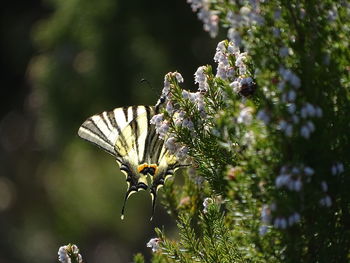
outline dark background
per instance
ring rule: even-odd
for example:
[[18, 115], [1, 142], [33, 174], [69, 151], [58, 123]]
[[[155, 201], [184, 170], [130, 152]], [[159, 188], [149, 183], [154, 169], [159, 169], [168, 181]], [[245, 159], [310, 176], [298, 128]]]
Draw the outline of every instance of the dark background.
[[[125, 221], [120, 221], [120, 211], [126, 188], [126, 184], [113, 159], [102, 151], [78, 138], [76, 134], [79, 125], [88, 117], [101, 111], [127, 105], [141, 104], [152, 105], [157, 101], [162, 88], [164, 75], [170, 71], [179, 71], [185, 79], [185, 88], [194, 90], [193, 75], [198, 66], [212, 63], [216, 43], [202, 29], [202, 25], [185, 0], [179, 1], [53, 0], [48, 1], [30, 0], [24, 1], [14, 0], [2, 2], [1, 17], [1, 69], [2, 74], [0, 116], [0, 262], [56, 262], [58, 247], [72, 242], [79, 246], [86, 262], [131, 262], [133, 254], [140, 251], [150, 257], [150, 249], [145, 245], [154, 235], [153, 228], [165, 226], [168, 234], [176, 236], [173, 226], [174, 222], [158, 203], [154, 221], [150, 222], [151, 202], [149, 194], [145, 192], [132, 196], [128, 202]], [[139, 81], [145, 78], [149, 84]]]

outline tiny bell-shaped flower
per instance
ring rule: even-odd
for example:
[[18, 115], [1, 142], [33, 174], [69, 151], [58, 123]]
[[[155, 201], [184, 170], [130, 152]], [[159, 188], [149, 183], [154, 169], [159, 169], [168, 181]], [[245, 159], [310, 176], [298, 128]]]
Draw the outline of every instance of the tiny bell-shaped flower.
[[73, 244], [67, 244], [69, 245], [62, 246], [59, 248], [58, 253], [58, 259], [60, 263], [82, 263], [82, 257], [79, 253], [79, 250], [77, 246]]
[[214, 202], [212, 198], [205, 198], [203, 202], [203, 208], [204, 206], [203, 213], [207, 213], [208, 211], [209, 204], [210, 205], [214, 203], [212, 202]]
[[152, 248], [152, 252], [156, 252], [160, 250], [160, 248], [159, 244], [161, 240], [158, 238], [152, 238], [152, 240], [151, 238], [147, 244], [147, 248], [148, 247]]
[[181, 74], [177, 72], [172, 73], [173, 75], [176, 79], [178, 83], [183, 83], [184, 81], [184, 80]]

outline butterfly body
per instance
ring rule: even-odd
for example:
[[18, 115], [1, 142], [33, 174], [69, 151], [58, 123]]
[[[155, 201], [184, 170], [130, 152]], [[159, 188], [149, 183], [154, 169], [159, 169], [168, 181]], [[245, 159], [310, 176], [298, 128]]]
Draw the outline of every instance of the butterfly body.
[[[111, 111], [105, 111], [89, 118], [79, 127], [78, 135], [82, 138], [96, 145], [115, 157], [117, 162], [120, 166], [120, 170], [125, 174], [128, 187], [125, 197], [122, 212], [122, 219], [124, 215], [125, 204], [130, 195], [141, 190], [146, 190], [150, 187], [150, 192], [152, 199], [152, 215], [153, 217], [157, 192], [164, 184], [166, 179], [173, 175], [176, 169], [182, 166], [175, 156], [169, 153], [164, 144], [164, 140], [160, 139], [157, 134], [154, 125], [149, 123], [151, 119], [159, 110], [159, 106], [132, 106], [128, 107], [117, 108]], [[149, 186], [147, 177], [150, 177], [151, 184]]]

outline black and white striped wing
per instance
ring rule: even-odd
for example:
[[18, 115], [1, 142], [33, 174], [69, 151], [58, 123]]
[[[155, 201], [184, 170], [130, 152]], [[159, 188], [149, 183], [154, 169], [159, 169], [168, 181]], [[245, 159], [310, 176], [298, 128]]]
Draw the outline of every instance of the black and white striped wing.
[[[131, 140], [126, 136], [134, 136], [131, 134], [123, 134], [126, 127], [135, 119], [139, 116], [146, 114], [147, 109], [150, 110], [150, 107], [144, 106], [133, 106], [131, 107], [127, 107], [117, 108], [111, 111], [105, 111], [100, 114], [97, 114], [87, 119], [81, 126], [78, 131], [78, 135], [82, 138], [96, 145], [117, 158], [126, 155], [129, 149], [124, 148], [126, 139]], [[116, 142], [120, 142], [119, 143], [116, 148]]]

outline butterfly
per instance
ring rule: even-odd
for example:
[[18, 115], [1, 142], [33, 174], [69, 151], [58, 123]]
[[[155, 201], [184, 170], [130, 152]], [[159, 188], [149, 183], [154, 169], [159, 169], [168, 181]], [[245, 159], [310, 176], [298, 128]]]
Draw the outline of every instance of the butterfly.
[[[159, 100], [156, 106], [135, 106], [116, 108], [111, 111], [105, 111], [99, 114], [94, 115], [87, 119], [80, 127], [77, 134], [82, 138], [98, 146], [114, 157], [119, 165], [121, 171], [125, 174], [128, 187], [126, 193], [121, 213], [121, 219], [124, 218], [125, 207], [127, 199], [134, 193], [140, 190], [147, 190], [149, 187], [152, 200], [152, 220], [155, 209], [156, 200], [158, 191], [164, 184], [166, 180], [174, 174], [175, 170], [186, 165], [182, 164], [174, 154], [171, 154], [165, 146], [164, 140], [159, 138], [154, 125], [150, 123], [151, 118], [160, 111], [160, 107], [163, 101]], [[149, 177], [151, 183], [149, 186], [147, 177]]]

